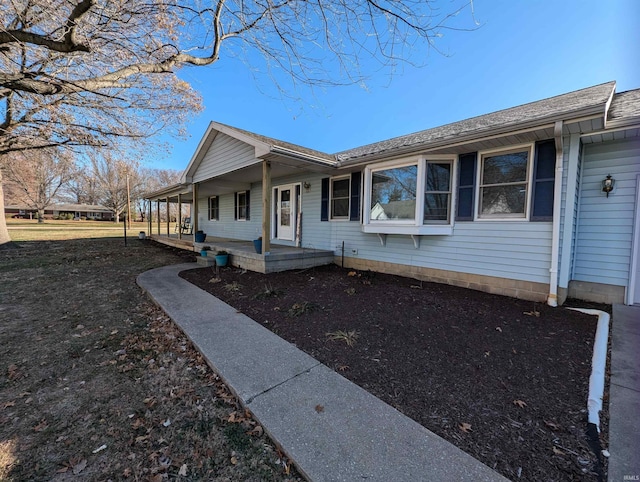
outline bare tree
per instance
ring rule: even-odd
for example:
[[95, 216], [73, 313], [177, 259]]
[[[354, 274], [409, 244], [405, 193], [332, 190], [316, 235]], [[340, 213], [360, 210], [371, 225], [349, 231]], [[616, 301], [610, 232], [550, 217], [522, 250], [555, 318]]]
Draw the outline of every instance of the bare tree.
[[[143, 181], [142, 192], [151, 192], [180, 182], [181, 175], [181, 171], [169, 169], [161, 169], [148, 168], [142, 169], [141, 174]], [[149, 202], [141, 194], [135, 201], [140, 218], [144, 221], [149, 211]], [[170, 205], [170, 211], [176, 212], [170, 212], [170, 216], [174, 216], [178, 219], [182, 218], [182, 213], [177, 213], [177, 206]]]
[[142, 182], [137, 161], [131, 160], [118, 159], [110, 153], [105, 151], [97, 151], [91, 155], [91, 174], [97, 183], [97, 189], [100, 194], [100, 204], [113, 210], [115, 222], [119, 222], [121, 214], [127, 211], [127, 180], [131, 189], [135, 196], [141, 191]]
[[100, 197], [98, 189], [98, 183], [92, 175], [90, 170], [87, 170], [84, 166], [80, 166], [73, 177], [61, 190], [59, 195], [62, 200], [78, 204], [98, 205], [100, 201]]
[[[394, 67], [398, 60], [424, 62], [426, 50], [458, 11], [440, 13], [434, 0], [212, 0], [201, 4], [201, 0], [11, 0], [0, 11], [0, 154], [52, 146], [104, 146], [130, 139], [141, 140], [162, 131], [181, 126], [186, 118], [200, 111], [200, 99], [188, 84], [178, 79], [174, 72], [181, 67], [210, 65], [226, 55], [240, 57], [251, 67], [269, 75], [278, 85], [288, 84], [284, 91], [294, 91], [298, 85], [328, 85], [361, 82], [367, 75], [362, 66], [377, 73], [381, 67]], [[0, 219], [0, 244], [9, 240], [4, 219]], [[379, 61], [377, 67], [361, 60], [368, 57]]]
[[61, 188], [73, 177], [75, 170], [75, 164], [69, 152], [59, 149], [49, 148], [26, 152], [16, 152], [9, 154], [10, 162], [7, 162], [4, 168], [7, 179], [11, 181], [17, 189], [17, 200], [32, 209], [36, 210], [38, 214], [38, 219], [40, 223], [44, 222], [44, 212], [46, 207], [50, 205]]

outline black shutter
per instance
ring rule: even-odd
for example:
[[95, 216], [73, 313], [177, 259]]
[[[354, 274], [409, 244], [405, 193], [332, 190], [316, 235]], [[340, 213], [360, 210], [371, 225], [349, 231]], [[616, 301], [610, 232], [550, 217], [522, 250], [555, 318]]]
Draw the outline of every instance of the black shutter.
[[463, 154], [459, 156], [459, 172], [458, 185], [457, 208], [455, 217], [456, 221], [473, 221], [474, 217], [473, 209], [474, 205], [477, 153], [473, 153]]
[[353, 172], [351, 175], [351, 184], [350, 207], [350, 221], [360, 221], [360, 202], [361, 180], [361, 172]]
[[321, 221], [328, 221], [329, 205], [329, 184], [330, 178], [323, 178], [321, 181]]
[[248, 190], [247, 189], [245, 198], [246, 202], [246, 219], [247, 221], [250, 220], [250, 191]]
[[234, 220], [237, 220], [238, 218], [238, 192], [234, 193]]
[[532, 188], [532, 202], [531, 221], [549, 221], [553, 219], [554, 189], [556, 152], [555, 147], [555, 142], [552, 138], [551, 140], [536, 142], [535, 151], [535, 157], [534, 174]]

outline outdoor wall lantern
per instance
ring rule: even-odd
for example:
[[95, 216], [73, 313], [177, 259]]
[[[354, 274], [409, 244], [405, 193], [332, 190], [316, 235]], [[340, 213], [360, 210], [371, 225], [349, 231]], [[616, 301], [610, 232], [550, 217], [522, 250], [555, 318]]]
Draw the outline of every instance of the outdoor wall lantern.
[[304, 189], [308, 192], [310, 190], [311, 184], [308, 182], [304, 182], [303, 185]]
[[610, 192], [614, 190], [615, 181], [609, 173], [604, 180], [602, 182], [602, 191], [606, 193], [606, 197], [608, 198]]

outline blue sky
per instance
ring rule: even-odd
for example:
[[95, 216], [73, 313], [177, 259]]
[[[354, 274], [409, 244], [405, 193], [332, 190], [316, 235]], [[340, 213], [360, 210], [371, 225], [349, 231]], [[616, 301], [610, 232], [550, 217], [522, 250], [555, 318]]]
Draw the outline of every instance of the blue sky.
[[[356, 85], [301, 91], [298, 99], [283, 97], [266, 76], [256, 77], [238, 60], [224, 57], [208, 68], [189, 68], [180, 72], [180, 77], [189, 82], [201, 93], [205, 108], [187, 127], [190, 136], [188, 140], [162, 139], [173, 147], [165, 156], [149, 160], [153, 167], [184, 170], [208, 124], [212, 120], [329, 153], [343, 150], [488, 113], [616, 79], [618, 92], [640, 87], [640, 28], [640, 0], [474, 0], [474, 18], [481, 25], [474, 31], [446, 31], [443, 37], [436, 40], [436, 47], [447, 55], [430, 50], [424, 67], [401, 66], [393, 75], [379, 74], [367, 82], [367, 89]], [[468, 26], [474, 25], [469, 9], [455, 21]], [[440, 2], [444, 10], [453, 4]]]

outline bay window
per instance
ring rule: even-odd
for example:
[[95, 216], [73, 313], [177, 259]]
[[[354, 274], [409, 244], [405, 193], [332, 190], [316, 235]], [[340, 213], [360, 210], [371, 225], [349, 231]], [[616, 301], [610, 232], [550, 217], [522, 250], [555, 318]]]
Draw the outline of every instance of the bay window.
[[452, 215], [453, 197], [452, 180], [454, 176], [455, 163], [451, 157], [425, 156], [418, 157], [367, 166], [365, 173], [364, 204], [367, 208], [363, 220], [363, 231], [382, 234], [406, 234], [415, 235], [438, 234], [452, 234]]

